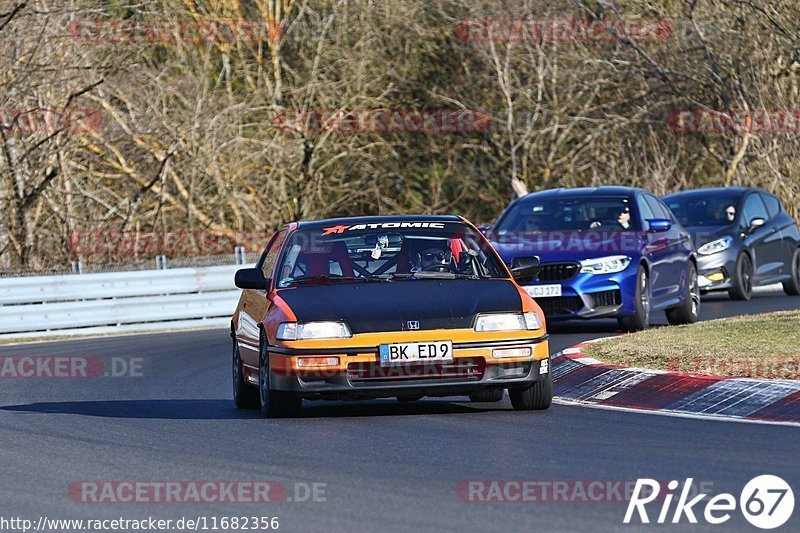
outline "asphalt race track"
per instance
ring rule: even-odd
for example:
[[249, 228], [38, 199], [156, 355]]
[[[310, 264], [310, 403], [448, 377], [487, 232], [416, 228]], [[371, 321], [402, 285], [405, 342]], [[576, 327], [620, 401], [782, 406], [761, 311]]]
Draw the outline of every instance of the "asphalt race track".
[[[281, 531], [614, 531], [622, 528], [625, 502], [541, 502], [487, 503], [462, 501], [455, 490], [462, 480], [621, 481], [645, 477], [661, 480], [693, 478], [716, 493], [731, 492], [737, 497], [746, 482], [759, 474], [776, 474], [800, 488], [800, 429], [782, 426], [691, 419], [555, 405], [547, 412], [513, 412], [507, 399], [501, 405], [429, 400], [402, 405], [392, 400], [358, 403], [305, 403], [304, 418], [291, 420], [266, 420], [233, 407], [230, 388], [230, 337], [222, 330], [103, 338], [0, 348], [1, 355], [83, 355], [103, 358], [141, 358], [141, 376], [82, 379], [2, 379], [0, 390], [0, 499], [5, 517], [96, 518], [278, 516]], [[84, 504], [69, 499], [68, 488], [79, 480], [276, 480], [286, 484], [290, 500], [304, 499], [308, 485], [319, 482], [325, 491], [313, 501], [287, 501], [271, 504]], [[773, 293], [756, 295], [751, 302], [741, 303], [714, 296], [704, 299], [703, 319], [800, 307], [800, 299]], [[553, 352], [586, 339], [615, 333], [613, 321], [551, 326]], [[684, 525], [686, 530], [754, 530], [736, 510], [731, 521], [721, 526]], [[800, 530], [800, 513], [798, 509], [782, 530]], [[630, 529], [658, 529], [640, 524]]]

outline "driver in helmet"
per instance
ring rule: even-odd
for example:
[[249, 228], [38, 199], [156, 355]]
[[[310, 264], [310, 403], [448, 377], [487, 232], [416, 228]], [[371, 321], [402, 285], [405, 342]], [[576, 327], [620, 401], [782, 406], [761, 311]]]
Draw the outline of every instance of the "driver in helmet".
[[427, 271], [429, 272], [434, 271], [446, 272], [450, 271], [449, 265], [451, 265], [452, 254], [447, 240], [426, 241], [421, 247], [415, 258], [414, 272]]

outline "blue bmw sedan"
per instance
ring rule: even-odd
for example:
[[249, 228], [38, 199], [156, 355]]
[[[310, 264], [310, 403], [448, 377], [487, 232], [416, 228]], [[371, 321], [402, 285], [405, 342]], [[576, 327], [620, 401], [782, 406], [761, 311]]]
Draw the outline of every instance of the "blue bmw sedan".
[[695, 252], [691, 237], [663, 202], [645, 190], [625, 187], [600, 187], [575, 189], [553, 189], [527, 195], [516, 200], [507, 207], [487, 234], [504, 261], [510, 265], [521, 264], [535, 256], [541, 261], [538, 275], [522, 283], [526, 291], [534, 297], [550, 320], [562, 319], [616, 317], [622, 330], [633, 331], [648, 328], [652, 311], [665, 310], [669, 324], [691, 323], [698, 319], [700, 300]]

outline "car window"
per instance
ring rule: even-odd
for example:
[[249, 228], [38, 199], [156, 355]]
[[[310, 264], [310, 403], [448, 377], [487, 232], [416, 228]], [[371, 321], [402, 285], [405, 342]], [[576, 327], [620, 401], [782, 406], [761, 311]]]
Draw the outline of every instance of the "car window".
[[287, 233], [287, 229], [282, 229], [277, 233], [269, 244], [265, 252], [262, 265], [262, 271], [266, 279], [267, 278], [271, 278]]
[[746, 199], [743, 210], [743, 217], [742, 224], [746, 226], [750, 226], [753, 220], [757, 218], [761, 218], [768, 221], [769, 217], [766, 207], [759, 194], [750, 194]]
[[645, 220], [656, 218], [649, 206], [643, 195], [637, 196], [637, 205], [639, 209], [642, 219]]
[[680, 194], [666, 198], [665, 202], [671, 211], [682, 225], [687, 227], [714, 226], [730, 225], [735, 219], [739, 199], [736, 195], [724, 194], [714, 196], [691, 194]]
[[678, 222], [674, 214], [666, 204], [660, 199], [656, 198], [658, 204], [664, 214], [664, 218], [669, 219], [674, 223]]
[[514, 204], [500, 219], [494, 230], [498, 236], [550, 231], [619, 231], [639, 229], [635, 209], [631, 209], [631, 200], [627, 197], [585, 196], [545, 198], [538, 198], [534, 196]]
[[490, 244], [480, 232], [460, 221], [388, 221], [348, 225], [339, 224], [326, 227], [312, 226], [294, 231], [287, 239], [277, 272], [277, 288], [284, 288], [297, 284], [372, 281], [397, 281], [428, 278], [443, 279], [456, 279], [505, 278], [508, 274]]
[[768, 210], [770, 218], [774, 218], [776, 216], [782, 211], [782, 207], [779, 199], [774, 196], [770, 194], [765, 193], [761, 193], [761, 197], [765, 204]]
[[669, 211], [653, 196], [646, 194], [645, 198], [648, 205], [655, 218], [671, 219]]

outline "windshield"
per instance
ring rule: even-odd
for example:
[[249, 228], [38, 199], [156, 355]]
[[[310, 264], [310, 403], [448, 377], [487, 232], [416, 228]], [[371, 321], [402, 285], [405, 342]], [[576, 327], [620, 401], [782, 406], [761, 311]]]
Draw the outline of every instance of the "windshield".
[[692, 195], [666, 198], [665, 202], [682, 224], [687, 227], [706, 226], [720, 226], [732, 224], [735, 219], [739, 198], [734, 195], [724, 195], [711, 197]]
[[278, 288], [305, 283], [339, 281], [343, 282], [372, 281], [376, 282], [406, 279], [471, 279], [506, 277], [507, 273], [483, 236], [465, 224], [458, 222], [392, 222], [302, 229], [292, 233], [286, 246], [278, 270]]
[[526, 200], [515, 205], [498, 223], [494, 230], [500, 235], [512, 233], [525, 233], [541, 231], [579, 231], [584, 230], [614, 231], [639, 230], [637, 220], [632, 211], [632, 203], [627, 197], [560, 197], [537, 200]]

